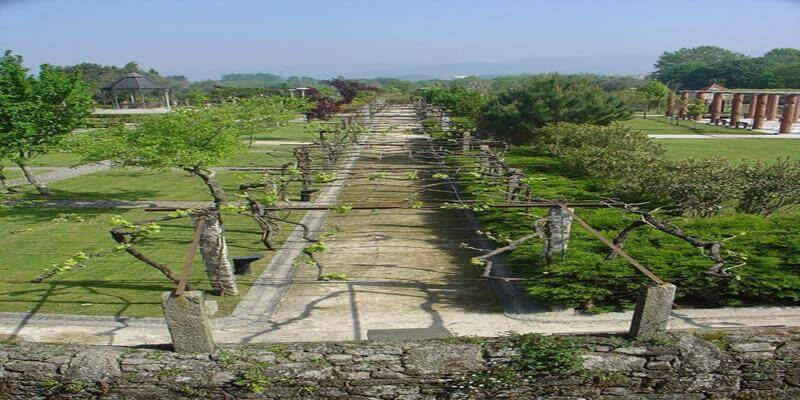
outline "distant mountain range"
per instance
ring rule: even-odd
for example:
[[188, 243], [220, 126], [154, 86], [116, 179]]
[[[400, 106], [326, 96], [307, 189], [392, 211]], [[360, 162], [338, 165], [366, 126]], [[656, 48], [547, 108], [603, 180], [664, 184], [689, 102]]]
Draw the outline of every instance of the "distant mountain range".
[[[553, 72], [566, 73], [588, 73], [618, 75], [644, 75], [653, 70], [652, 65], [659, 55], [654, 53], [608, 56], [578, 56], [529, 58], [510, 61], [486, 62], [462, 62], [431, 64], [414, 64], [400, 65], [394, 63], [306, 65], [278, 68], [265, 68], [261, 71], [250, 72], [270, 72], [285, 76], [308, 76], [320, 79], [328, 79], [339, 75], [351, 78], [364, 78], [391, 77], [409, 80], [442, 79], [451, 79], [455, 77], [472, 75], [483, 76], [508, 75], [512, 74]], [[223, 73], [219, 71], [187, 71], [193, 76], [212, 77], [217, 79]], [[241, 71], [225, 71], [229, 72], [243, 72]]]

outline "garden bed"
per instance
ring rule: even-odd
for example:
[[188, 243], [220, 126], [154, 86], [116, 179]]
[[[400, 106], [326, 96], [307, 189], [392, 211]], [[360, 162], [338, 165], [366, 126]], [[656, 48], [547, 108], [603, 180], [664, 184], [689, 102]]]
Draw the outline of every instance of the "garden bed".
[[[678, 286], [676, 301], [681, 307], [709, 307], [766, 304], [797, 304], [800, 300], [800, 235], [796, 227], [800, 222], [800, 211], [782, 211], [768, 217], [726, 211], [720, 215], [708, 218], [679, 217], [671, 219], [689, 234], [706, 239], [723, 241], [728, 249], [747, 256], [747, 264], [730, 270], [731, 276], [727, 278], [713, 276], [705, 273], [714, 263], [686, 242], [652, 229], [640, 229], [633, 234], [625, 245], [625, 250], [661, 278]], [[636, 292], [646, 278], [621, 259], [605, 261], [609, 248], [576, 225], [565, 256], [548, 266], [540, 254], [541, 242], [525, 243], [505, 258], [520, 277], [530, 278], [522, 283], [531, 295], [550, 305], [573, 307], [594, 312], [630, 308], [635, 300]], [[522, 165], [533, 189], [533, 196], [550, 199], [589, 200], [595, 201], [618, 194], [608, 189], [608, 183], [595, 178], [579, 177], [569, 173], [559, 160], [529, 147], [513, 147], [506, 158], [511, 165]], [[523, 212], [511, 209], [491, 209], [477, 212], [479, 217], [493, 237], [514, 239], [530, 233], [536, 220], [545, 215], [545, 209], [530, 209]], [[617, 209], [576, 209], [577, 214], [607, 237], [614, 237], [635, 218]], [[477, 201], [497, 202], [504, 188], [480, 183], [466, 172], [460, 175], [461, 186]]]

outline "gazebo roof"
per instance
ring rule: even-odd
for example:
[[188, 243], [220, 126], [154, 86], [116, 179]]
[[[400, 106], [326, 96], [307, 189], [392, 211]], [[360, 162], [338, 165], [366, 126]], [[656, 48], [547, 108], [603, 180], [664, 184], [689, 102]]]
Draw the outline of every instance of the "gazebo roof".
[[103, 88], [112, 91], [121, 90], [136, 90], [159, 89], [165, 89], [145, 76], [134, 72], [127, 75], [121, 78], [115, 82]]

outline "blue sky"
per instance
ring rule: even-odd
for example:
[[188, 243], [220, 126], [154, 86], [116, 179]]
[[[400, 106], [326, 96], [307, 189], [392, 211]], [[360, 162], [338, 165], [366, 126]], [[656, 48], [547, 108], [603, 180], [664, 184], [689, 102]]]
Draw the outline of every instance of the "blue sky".
[[710, 43], [754, 55], [775, 47], [800, 47], [800, 0], [531, 0], [527, 1], [481, 0], [308, 1], [182, 0], [153, 1], [79, 0], [0, 0], [0, 47], [23, 55], [31, 68], [41, 63], [72, 64], [85, 61], [120, 65], [132, 60], [167, 74], [184, 74], [193, 79], [214, 78], [229, 72], [269, 72], [281, 74], [360, 75], [466, 74], [500, 72], [539, 72], [558, 69], [563, 72], [646, 73], [661, 51]]

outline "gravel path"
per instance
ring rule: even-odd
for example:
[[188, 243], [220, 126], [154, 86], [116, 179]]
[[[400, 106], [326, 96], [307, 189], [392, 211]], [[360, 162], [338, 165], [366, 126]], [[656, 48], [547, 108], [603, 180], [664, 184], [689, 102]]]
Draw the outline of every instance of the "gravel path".
[[[64, 168], [60, 168], [36, 175], [42, 183], [46, 183], [58, 181], [106, 170], [110, 168], [110, 162], [105, 161], [98, 163], [86, 164], [74, 167]], [[7, 181], [7, 186], [12, 187], [17, 187], [30, 184], [24, 177]]]

